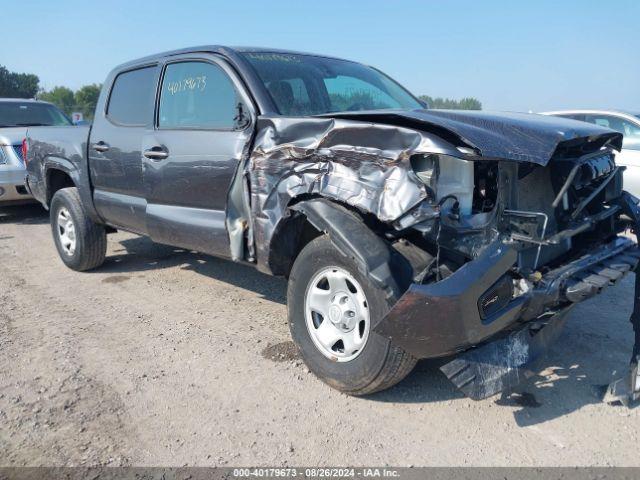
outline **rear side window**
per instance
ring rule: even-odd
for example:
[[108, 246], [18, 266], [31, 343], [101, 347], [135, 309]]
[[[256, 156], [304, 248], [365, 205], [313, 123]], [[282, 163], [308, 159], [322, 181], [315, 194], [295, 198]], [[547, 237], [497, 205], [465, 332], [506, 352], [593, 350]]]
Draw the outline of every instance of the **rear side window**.
[[131, 126], [143, 126], [151, 122], [155, 95], [155, 87], [156, 65], [126, 72], [119, 74], [116, 78], [111, 92], [107, 109], [107, 116], [113, 121], [120, 124]]
[[616, 118], [608, 116], [600, 115], [589, 115], [586, 117], [586, 121], [604, 127], [614, 129], [620, 132], [620, 133], [624, 133], [621, 127], [615, 128], [620, 123]]
[[236, 118], [238, 110], [239, 96], [230, 78], [219, 66], [210, 63], [193, 61], [169, 64], [166, 68], [163, 80], [160, 101], [158, 127], [168, 129], [176, 128], [185, 129], [233, 129], [236, 125]]
[[577, 120], [581, 121], [585, 121], [585, 115], [583, 114], [562, 114], [564, 115], [560, 115], [565, 118]]

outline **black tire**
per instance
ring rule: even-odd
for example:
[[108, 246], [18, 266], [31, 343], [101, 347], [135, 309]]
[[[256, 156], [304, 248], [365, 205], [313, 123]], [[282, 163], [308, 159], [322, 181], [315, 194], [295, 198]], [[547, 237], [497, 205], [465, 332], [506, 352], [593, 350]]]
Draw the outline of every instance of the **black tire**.
[[[50, 206], [50, 222], [54, 241], [60, 257], [67, 267], [77, 271], [87, 271], [98, 267], [103, 264], [106, 253], [107, 244], [105, 227], [92, 221], [84, 211], [77, 188], [70, 187], [58, 190], [53, 197]], [[62, 244], [61, 237], [59, 233], [60, 226], [58, 220], [62, 208], [68, 212], [74, 225], [75, 235], [75, 249], [71, 254]]]
[[375, 285], [361, 274], [355, 261], [343, 255], [334, 246], [328, 236], [324, 235], [313, 240], [303, 249], [295, 261], [289, 278], [287, 295], [289, 324], [292, 337], [299, 349], [304, 362], [315, 375], [331, 386], [345, 393], [356, 396], [365, 395], [384, 390], [394, 385], [406, 377], [417, 363], [415, 358], [383, 337], [371, 330], [364, 347], [358, 355], [350, 361], [338, 362], [330, 359], [321, 352], [312, 340], [305, 318], [305, 301], [308, 285], [317, 273], [328, 267], [338, 267], [347, 271], [360, 285], [365, 293], [371, 318], [370, 323], [375, 325], [376, 321], [387, 313], [396, 299], [386, 300], [386, 292]]

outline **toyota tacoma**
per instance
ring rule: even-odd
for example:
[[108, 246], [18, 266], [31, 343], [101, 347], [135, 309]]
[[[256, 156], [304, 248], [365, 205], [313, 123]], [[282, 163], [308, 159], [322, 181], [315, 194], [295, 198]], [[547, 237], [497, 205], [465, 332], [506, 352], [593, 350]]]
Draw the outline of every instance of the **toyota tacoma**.
[[[371, 394], [397, 384], [421, 358], [448, 357], [441, 370], [464, 393], [477, 400], [517, 385], [528, 373], [532, 363], [557, 336], [571, 307], [595, 295], [637, 267], [640, 256], [636, 245], [624, 232], [639, 228], [638, 199], [623, 191], [623, 169], [614, 162], [623, 135], [595, 125], [542, 115], [431, 110], [399, 84], [375, 68], [337, 58], [268, 49], [207, 46], [154, 55], [116, 67], [104, 82], [92, 127], [29, 128], [27, 135], [28, 188], [50, 212], [53, 239], [63, 263], [79, 272], [99, 267], [105, 259], [107, 234], [121, 229], [150, 237], [153, 241], [227, 258], [288, 279], [288, 315], [291, 334], [310, 370], [331, 386], [353, 395]], [[622, 398], [633, 397], [639, 381], [634, 377], [613, 389]], [[640, 332], [637, 312], [631, 317], [637, 336]], [[636, 341], [631, 367], [639, 354]]]

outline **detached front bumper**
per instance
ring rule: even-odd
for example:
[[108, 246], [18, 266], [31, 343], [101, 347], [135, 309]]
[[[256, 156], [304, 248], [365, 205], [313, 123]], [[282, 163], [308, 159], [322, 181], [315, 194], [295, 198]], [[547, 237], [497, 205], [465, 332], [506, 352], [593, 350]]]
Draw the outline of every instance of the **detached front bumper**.
[[[441, 369], [456, 386], [473, 399], [482, 399], [516, 385], [527, 376], [531, 365], [559, 335], [567, 314], [575, 304], [592, 297], [630, 272], [636, 272], [640, 261], [640, 248], [631, 239], [620, 236], [606, 244], [596, 246], [578, 258], [546, 273], [526, 292], [514, 297], [510, 290], [500, 287], [513, 281], [507, 273], [517, 262], [517, 251], [511, 246], [501, 242], [494, 243], [477, 259], [466, 264], [445, 280], [429, 285], [412, 285], [388, 314], [373, 328], [376, 332], [391, 339], [394, 343], [418, 358], [432, 358], [457, 354], [455, 359]], [[619, 380], [610, 387], [609, 396], [626, 403], [640, 397], [640, 276], [636, 274], [636, 288], [633, 314], [631, 320], [635, 334], [629, 381]], [[619, 202], [637, 237], [640, 233], [640, 207], [636, 198], [625, 192]]]
[[625, 237], [618, 237], [610, 243], [596, 248], [580, 258], [544, 275], [533, 289], [505, 303], [501, 308], [486, 316], [481, 313], [480, 300], [495, 291], [498, 296], [497, 287], [517, 261], [517, 250], [503, 243], [494, 243], [477, 259], [466, 264], [445, 280], [429, 285], [412, 285], [384, 319], [373, 329], [378, 333], [391, 339], [394, 343], [418, 358], [429, 358], [442, 357], [461, 352], [485, 342], [503, 331], [513, 329], [520, 323], [546, 318], [598, 293], [604, 288], [615, 283], [627, 273], [634, 270], [640, 260], [640, 253], [633, 241]]
[[529, 376], [531, 366], [557, 338], [573, 305], [598, 293], [604, 288], [615, 283], [627, 273], [635, 270], [640, 260], [640, 252], [634, 242], [627, 238], [619, 237], [606, 245], [600, 246], [582, 257], [544, 275], [534, 288], [506, 303], [490, 315], [482, 315], [480, 299], [487, 298], [486, 292], [499, 292], [496, 287], [516, 261], [516, 252], [506, 245], [496, 244], [475, 261], [468, 263], [447, 279], [433, 285], [413, 285], [384, 319], [375, 327], [375, 331], [390, 338], [396, 344], [418, 358], [430, 358], [457, 354], [456, 358], [440, 368], [458, 389], [474, 400], [479, 400], [515, 386]]

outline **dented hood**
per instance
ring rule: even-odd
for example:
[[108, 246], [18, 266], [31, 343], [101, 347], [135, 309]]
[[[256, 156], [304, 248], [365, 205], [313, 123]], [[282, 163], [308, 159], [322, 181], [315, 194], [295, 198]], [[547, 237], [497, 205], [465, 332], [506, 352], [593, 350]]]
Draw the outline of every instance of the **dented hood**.
[[561, 144], [572, 145], [594, 142], [597, 147], [607, 144], [619, 150], [622, 144], [622, 135], [609, 129], [584, 122], [536, 114], [512, 113], [494, 113], [479, 111], [438, 110], [380, 110], [356, 112], [334, 113], [325, 116], [395, 125], [427, 131], [438, 135], [456, 145], [472, 148], [483, 157], [504, 159], [546, 165]]

